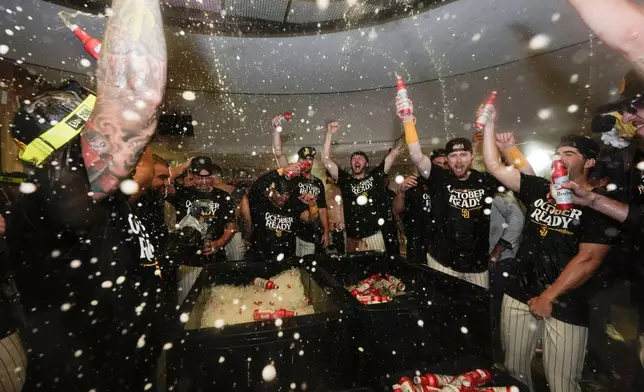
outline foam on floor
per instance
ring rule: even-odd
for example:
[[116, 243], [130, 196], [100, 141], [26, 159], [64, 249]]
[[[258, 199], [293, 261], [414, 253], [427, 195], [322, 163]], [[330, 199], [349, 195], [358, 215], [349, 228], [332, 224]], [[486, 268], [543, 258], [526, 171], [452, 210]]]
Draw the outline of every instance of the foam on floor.
[[266, 290], [252, 284], [243, 286], [225, 285], [214, 286], [210, 288], [210, 295], [203, 313], [201, 321], [201, 328], [220, 327], [224, 325], [230, 325], [253, 322], [253, 313], [256, 308], [262, 311], [275, 311], [279, 309], [285, 309], [291, 311], [296, 311], [296, 315], [306, 315], [314, 313], [313, 306], [308, 303], [302, 283], [300, 269], [293, 268], [269, 278], [280, 287], [274, 290]]

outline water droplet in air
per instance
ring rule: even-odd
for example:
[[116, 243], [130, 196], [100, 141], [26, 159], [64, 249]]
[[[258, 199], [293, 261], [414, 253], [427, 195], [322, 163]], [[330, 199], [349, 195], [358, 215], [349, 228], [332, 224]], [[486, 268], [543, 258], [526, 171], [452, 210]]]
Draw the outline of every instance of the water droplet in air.
[[30, 194], [36, 191], [37, 188], [35, 184], [30, 182], [22, 182], [21, 184], [20, 182], [19, 188], [20, 192], [24, 194]]
[[418, 320], [418, 325], [419, 327], [423, 327], [424, 325], [424, 321], [422, 320]]
[[291, 383], [289, 387], [290, 387], [290, 389], [294, 390], [296, 389], [296, 385], [295, 383]]
[[295, 332], [293, 336], [295, 340], [299, 340], [300, 338], [300, 334], [297, 332]]
[[439, 144], [440, 142], [440, 138], [436, 137], [433, 137], [431, 140], [431, 144]]
[[[76, 269], [74, 268], [79, 268], [81, 265], [82, 264], [80, 260], [76, 259], [77, 260], [72, 260], [70, 263], [70, 267]], [[59, 250], [58, 252], [58, 256], [60, 254]], [[52, 251], [52, 255], [53, 257], [53, 253]]]
[[473, 35], [471, 39], [474, 42], [478, 42], [481, 38], [481, 33], [477, 33]]
[[574, 74], [570, 76], [569, 83], [574, 84], [576, 84], [577, 83], [579, 79], [579, 75], [578, 74]]
[[165, 343], [163, 347], [163, 350], [170, 350], [173, 346], [174, 345], [170, 342], [166, 343]]
[[76, 352], [75, 350], [74, 356], [77, 358], [81, 356], [83, 352], [82, 350], [77, 350]]
[[298, 352], [299, 356], [303, 356], [304, 355], [304, 351], [302, 350], [301, 350]]
[[463, 326], [463, 328], [462, 326], [460, 330], [463, 334], [467, 334], [468, 333], [468, 329], [467, 328]]
[[486, 196], [485, 201], [487, 204], [491, 204], [493, 202], [493, 198], [491, 197], [487, 197]]
[[489, 215], [491, 214], [491, 210], [487, 208], [485, 209], [483, 210], [485, 211], [483, 211], [485, 215]]
[[609, 183], [606, 187], [607, 190], [610, 191], [615, 191], [617, 189], [617, 185], [613, 183]]
[[383, 224], [384, 226], [385, 220], [383, 218], [379, 218], [378, 221], [378, 225], [382, 226]]
[[532, 50], [541, 50], [545, 49], [549, 46], [551, 42], [551, 38], [544, 34], [537, 34], [530, 39], [529, 44], [529, 48]]
[[372, 41], [376, 39], [378, 36], [377, 32], [376, 32], [375, 28], [372, 28], [368, 34], [368, 40]]
[[111, 281], [107, 280], [103, 282], [102, 281], [101, 287], [104, 288], [110, 288], [114, 285], [113, 284]]
[[125, 276], [120, 276], [116, 279], [116, 283], [118, 284], [122, 284], [126, 279]]
[[268, 382], [273, 381], [276, 377], [276, 370], [275, 366], [269, 364], [264, 367], [262, 371], [262, 376], [263, 380]]
[[188, 322], [189, 318], [189, 317], [188, 313], [182, 313], [180, 316], [180, 320], [183, 324], [184, 323]]
[[225, 357], [221, 356], [220, 355], [218, 362], [221, 363], [225, 362]]
[[86, 58], [82, 58], [79, 62], [81, 66], [86, 67], [86, 68], [91, 66], [91, 62], [87, 59]]
[[277, 318], [275, 321], [275, 326], [277, 327], [281, 327], [283, 324], [283, 320], [281, 318]]
[[219, 329], [223, 328], [225, 324], [225, 321], [222, 319], [216, 319], [215, 322], [214, 326]]
[[579, 106], [575, 104], [568, 106], [567, 111], [570, 113], [576, 113], [578, 111], [579, 107]]
[[71, 308], [71, 304], [69, 303], [64, 303], [65, 304], [62, 304], [60, 309], [62, 310], [60, 311], [67, 311]]
[[551, 18], [552, 23], [553, 22], [557, 22], [560, 19], [561, 15], [560, 13], [554, 13]]
[[395, 178], [395, 182], [398, 184], [402, 184], [404, 180], [404, 177], [401, 175], [397, 175]]
[[4, 55], [8, 53], [9, 49], [10, 48], [6, 45], [0, 45], [0, 55]]
[[5, 32], [7, 35], [12, 36], [14, 35], [14, 32], [12, 30], [8, 29], [6, 29]]
[[644, 171], [644, 161], [640, 161], [636, 166], [638, 170], [643, 171]]
[[152, 388], [152, 384], [151, 383], [147, 383], [144, 387], [144, 391], [150, 390]]
[[360, 352], [364, 352], [364, 348], [362, 347], [358, 347], [358, 349]]
[[329, 0], [316, 0], [316, 3], [317, 7], [321, 10], [325, 10], [328, 8], [329, 4]]
[[120, 189], [123, 194], [128, 195], [132, 195], [136, 194], [139, 190], [139, 186], [137, 182], [131, 179], [126, 179], [120, 183]]
[[196, 99], [196, 96], [194, 92], [190, 91], [185, 91], [182, 93], [182, 97], [184, 100], [191, 101], [192, 101]]
[[279, 253], [281, 254], [278, 254], [276, 259], [278, 260], [276, 261], [282, 261], [284, 258], [285, 257], [283, 253]]
[[342, 199], [343, 198], [339, 195], [336, 195], [334, 199], [335, 199], [336, 203], [341, 203]]
[[546, 120], [552, 117], [552, 110], [548, 108], [544, 108], [546, 109], [540, 109], [537, 114], [540, 119], [542, 120]]
[[363, 195], [359, 195], [361, 196], [358, 196], [356, 201], [358, 205], [366, 205], [368, 201], [367, 197]]
[[136, 112], [132, 110], [126, 109], [121, 114], [123, 118], [127, 121], [139, 121], [141, 118], [141, 116]]

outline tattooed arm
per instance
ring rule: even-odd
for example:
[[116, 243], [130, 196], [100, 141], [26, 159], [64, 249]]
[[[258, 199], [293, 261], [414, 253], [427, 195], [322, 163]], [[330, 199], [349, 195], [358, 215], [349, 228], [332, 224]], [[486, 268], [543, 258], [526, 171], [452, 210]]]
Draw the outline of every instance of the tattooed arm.
[[128, 178], [155, 131], [157, 122], [157, 113], [162, 102], [166, 81], [167, 56], [159, 0], [114, 0], [112, 4], [114, 15], [108, 20], [97, 72], [97, 101], [93, 112], [81, 136], [83, 155], [88, 176], [95, 199], [100, 199], [115, 191], [122, 180]]

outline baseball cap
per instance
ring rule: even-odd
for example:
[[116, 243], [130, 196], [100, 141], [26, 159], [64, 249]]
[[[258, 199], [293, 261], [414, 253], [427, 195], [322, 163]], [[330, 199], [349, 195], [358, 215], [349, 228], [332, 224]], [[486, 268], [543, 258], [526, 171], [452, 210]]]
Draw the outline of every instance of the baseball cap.
[[292, 193], [295, 188], [295, 185], [292, 180], [289, 180], [284, 177], [280, 177], [275, 180], [275, 181], [271, 183], [270, 188], [281, 194], [288, 193]]
[[473, 150], [471, 141], [465, 138], [459, 138], [455, 138], [449, 141], [446, 145], [445, 149], [447, 154], [458, 151], [467, 151], [472, 152]]
[[352, 152], [350, 159], [350, 160], [355, 156], [360, 156], [364, 157], [367, 163], [369, 163], [369, 159], [366, 153], [362, 151], [357, 151], [353, 153]]
[[297, 154], [300, 159], [314, 158], [316, 154], [316, 152], [315, 148], [311, 147], [303, 147], [299, 149]]
[[199, 176], [208, 176], [212, 175], [213, 171], [213, 164], [211, 158], [204, 156], [198, 156], [193, 158], [190, 164], [190, 172]]
[[444, 157], [447, 155], [447, 151], [444, 149], [436, 149], [432, 151], [430, 158], [432, 161], [436, 158], [440, 157]]
[[571, 147], [575, 148], [586, 158], [592, 159], [596, 159], [599, 153], [600, 149], [599, 144], [592, 139], [588, 137], [579, 135], [570, 135], [562, 137], [560, 144], [557, 148], [564, 147]]
[[596, 109], [596, 113], [607, 113], [615, 111], [620, 111], [624, 106], [628, 106], [640, 101], [644, 101], [644, 81], [640, 75], [633, 69], [627, 72], [623, 77], [620, 89], [620, 99], [617, 100], [608, 104], [603, 105]]

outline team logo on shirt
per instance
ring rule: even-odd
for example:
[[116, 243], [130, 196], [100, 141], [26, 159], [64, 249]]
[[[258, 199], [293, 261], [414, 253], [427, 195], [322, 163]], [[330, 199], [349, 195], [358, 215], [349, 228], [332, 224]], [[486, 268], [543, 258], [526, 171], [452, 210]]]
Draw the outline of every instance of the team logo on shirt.
[[193, 202], [189, 200], [185, 202], [189, 214], [199, 219], [200, 222], [204, 222], [206, 219], [211, 218], [215, 216], [220, 206], [220, 204], [207, 199], [198, 199]]
[[357, 184], [351, 186], [352, 193], [356, 196], [363, 194], [363, 195], [374, 187], [374, 179], [375, 178], [371, 177], [369, 178], [364, 180]]
[[281, 215], [273, 214], [267, 212], [265, 215], [265, 226], [267, 229], [275, 231], [277, 237], [281, 237], [283, 232], [291, 232], [294, 219], [293, 217], [286, 217]]
[[540, 226], [539, 234], [544, 238], [550, 230], [556, 231], [568, 235], [573, 235], [574, 233], [570, 230], [572, 225], [578, 224], [583, 211], [577, 209], [561, 210], [546, 200], [542, 198], [543, 199], [538, 199], [532, 204], [535, 208], [530, 215], [531, 221]]
[[320, 191], [319, 187], [315, 186], [314, 184], [308, 183], [299, 183], [298, 186], [299, 184], [300, 195], [310, 194], [317, 198], [317, 197], [320, 193]]
[[460, 208], [463, 218], [468, 219], [470, 218], [470, 212], [481, 208], [481, 201], [486, 191], [482, 189], [453, 189], [451, 185], [448, 185], [447, 187], [449, 194], [450, 192], [448, 203], [455, 208]]
[[154, 253], [154, 248], [149, 239], [149, 235], [146, 230], [145, 227], [134, 214], [130, 213], [128, 216], [129, 232], [132, 234], [136, 235], [139, 241], [140, 257], [142, 261], [142, 266], [147, 267], [156, 267], [155, 275], [161, 276], [160, 269]]

